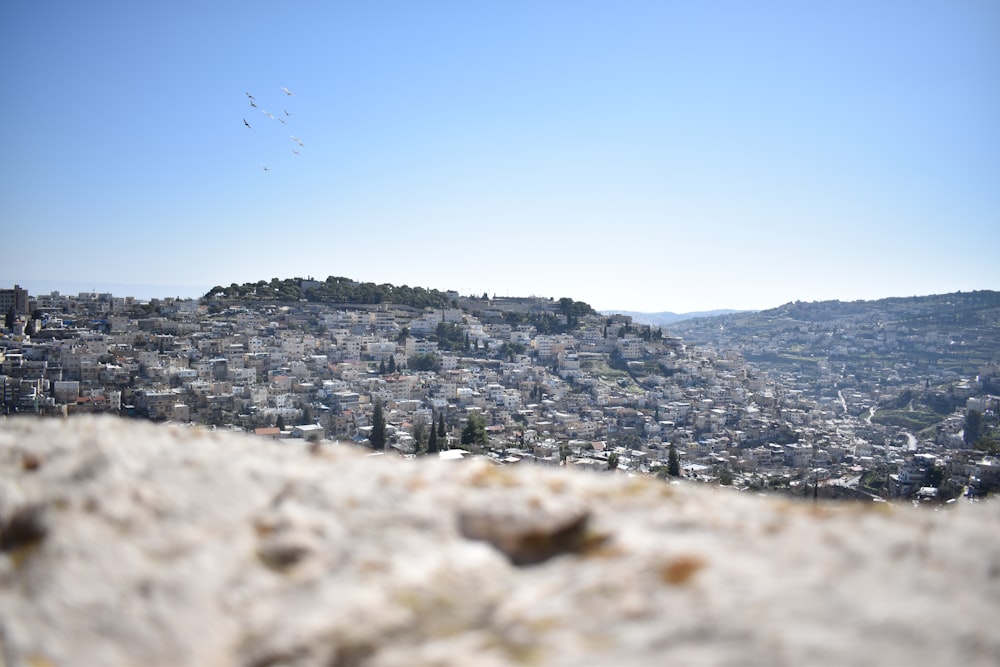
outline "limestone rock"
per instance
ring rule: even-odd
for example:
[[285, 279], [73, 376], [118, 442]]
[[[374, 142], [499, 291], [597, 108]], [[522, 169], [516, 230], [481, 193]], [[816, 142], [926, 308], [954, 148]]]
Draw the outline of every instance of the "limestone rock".
[[998, 503], [957, 504], [940, 509], [797, 505], [718, 489], [540, 467], [495, 467], [488, 463], [367, 457], [347, 445], [297, 446], [226, 433], [105, 418], [4, 419], [0, 427], [0, 666], [156, 665], [499, 665], [828, 664], [991, 665], [1000, 663], [1000, 540]]
[[483, 498], [474, 506], [468, 504], [460, 509], [458, 517], [460, 534], [468, 538], [486, 541], [508, 556], [514, 565], [536, 564], [558, 555], [579, 552], [586, 544], [586, 531], [590, 514], [585, 506], [570, 499], [540, 495], [519, 495], [501, 491], [492, 498]]

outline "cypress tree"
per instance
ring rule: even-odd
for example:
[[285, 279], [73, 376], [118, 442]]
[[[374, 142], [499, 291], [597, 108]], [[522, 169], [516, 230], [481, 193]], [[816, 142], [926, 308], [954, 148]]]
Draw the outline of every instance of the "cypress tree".
[[679, 458], [675, 446], [672, 442], [669, 447], [668, 462], [668, 475], [675, 477], [680, 477]]
[[438, 449], [437, 441], [438, 441], [436, 428], [435, 430], [433, 416], [429, 436], [427, 450], [428, 455], [437, 453]]
[[373, 449], [377, 451], [384, 451], [386, 440], [385, 437], [385, 428], [386, 424], [383, 414], [382, 406], [380, 401], [376, 401], [373, 409], [372, 426], [371, 434], [369, 439]]

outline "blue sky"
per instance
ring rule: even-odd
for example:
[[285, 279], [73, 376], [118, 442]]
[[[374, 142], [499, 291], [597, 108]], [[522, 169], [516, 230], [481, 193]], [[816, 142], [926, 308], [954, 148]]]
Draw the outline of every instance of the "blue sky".
[[683, 312], [719, 308], [760, 309], [795, 301], [870, 299], [1000, 287], [1000, 2], [987, 1], [703, 2], [474, 1], [454, 2], [182, 2], [15, 3], [0, 23], [0, 147], [1, 286], [20, 284], [67, 291], [133, 286], [137, 296], [196, 296], [214, 285], [274, 278], [343, 276], [363, 281], [515, 296], [573, 297], [601, 309]]

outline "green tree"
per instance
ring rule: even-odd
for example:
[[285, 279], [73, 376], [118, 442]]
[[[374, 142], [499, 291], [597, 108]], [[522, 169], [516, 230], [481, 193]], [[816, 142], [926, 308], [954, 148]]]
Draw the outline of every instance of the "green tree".
[[427, 429], [426, 424], [418, 419], [414, 421], [412, 428], [412, 435], [414, 439], [414, 453], [419, 454], [427, 437]]
[[1000, 455], [1000, 442], [995, 438], [989, 435], [984, 435], [976, 440], [974, 447], [976, 450], [983, 451], [991, 455]]
[[391, 375], [396, 372], [397, 368], [396, 360], [394, 355], [390, 355], [388, 367], [388, 371]]
[[943, 463], [939, 465], [937, 461], [928, 471], [925, 485], [937, 488], [941, 487], [944, 481], [945, 473], [945, 467]]
[[440, 362], [437, 356], [433, 354], [418, 354], [408, 359], [409, 368], [416, 371], [436, 371], [440, 369]]
[[438, 414], [438, 438], [443, 441], [447, 436], [444, 418], [444, 412]]
[[673, 477], [679, 477], [680, 475], [679, 457], [676, 450], [674, 443], [671, 443], [669, 447], [667, 473]]
[[485, 428], [486, 425], [483, 417], [476, 413], [471, 413], [468, 417], [466, 424], [461, 433], [461, 441], [462, 445], [486, 445], [488, 441]]
[[970, 446], [975, 444], [982, 434], [983, 424], [983, 414], [977, 410], [969, 409], [966, 414], [963, 435], [964, 442]]
[[436, 454], [438, 451], [438, 438], [434, 423], [433, 415], [432, 414], [431, 427], [429, 431], [427, 451], [428, 455]]
[[386, 424], [381, 403], [381, 401], [376, 401], [373, 408], [372, 425], [372, 430], [369, 438], [372, 449], [379, 451], [384, 451], [386, 442]]
[[283, 417], [280, 415], [278, 415], [275, 422], [275, 427], [282, 431], [285, 430], [285, 425]]
[[435, 334], [438, 340], [439, 349], [447, 351], [456, 351], [464, 349], [468, 349], [468, 337], [466, 332], [460, 325], [453, 322], [439, 322], [436, 328]]
[[619, 457], [617, 453], [613, 452], [609, 456], [607, 462], [607, 470], [612, 471], [616, 470], [618, 466], [619, 461]]
[[731, 470], [727, 467], [723, 468], [719, 471], [719, 481], [720, 485], [724, 485], [728, 486], [733, 483], [733, 474]]

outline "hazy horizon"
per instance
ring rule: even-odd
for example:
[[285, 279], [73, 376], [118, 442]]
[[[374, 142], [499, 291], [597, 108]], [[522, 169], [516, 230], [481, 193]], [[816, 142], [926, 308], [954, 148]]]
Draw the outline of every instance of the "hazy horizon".
[[[215, 286], [181, 285], [177, 284], [169, 285], [89, 282], [77, 281], [41, 280], [14, 281], [0, 279], [0, 289], [10, 289], [16, 284], [28, 291], [31, 297], [56, 291], [61, 294], [74, 296], [86, 292], [110, 293], [116, 297], [126, 297], [130, 296], [142, 301], [167, 298], [199, 299]], [[649, 314], [673, 313], [679, 315], [720, 311], [737, 311], [742, 312], [766, 310], [784, 305], [792, 302], [781, 302], [767, 305], [761, 308], [732, 308], [725, 306], [697, 308], [683, 311], [659, 310], [638, 310], [630, 308], [599, 308], [590, 303], [598, 312], [636, 313]], [[822, 301], [836, 301], [877, 300], [883, 298], [899, 298], [933, 296], [952, 292], [938, 292], [931, 294], [896, 294], [874, 299], [800, 299], [805, 302]], [[542, 297], [538, 294], [520, 294], [498, 295], [490, 294], [491, 297]], [[445, 291], [452, 288], [413, 284], [412, 287], [420, 287]], [[577, 300], [586, 301], [571, 294], [551, 298], [571, 297]], [[474, 297], [479, 295], [472, 293], [459, 292], [461, 296]], [[323, 281], [326, 276], [315, 278]], [[964, 292], [977, 290], [954, 290]], [[992, 288], [981, 288], [988, 291]]]
[[987, 253], [1000, 242], [1000, 3], [985, 0], [804, 3], [787, 0], [707, 3], [634, 0], [624, 3], [549, 1], [322, 4], [178, 0], [174, 3], [12, 4], [0, 26], [1, 76], [8, 98], [0, 108], [0, 222], [7, 244], [2, 271], [22, 281], [163, 286], [206, 286], [312, 275], [504, 296], [572, 297], [598, 308], [645, 312], [764, 309], [792, 301], [851, 300], [1000, 288], [1000, 271]]

